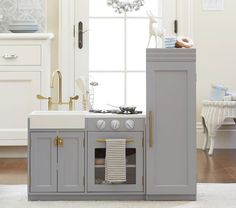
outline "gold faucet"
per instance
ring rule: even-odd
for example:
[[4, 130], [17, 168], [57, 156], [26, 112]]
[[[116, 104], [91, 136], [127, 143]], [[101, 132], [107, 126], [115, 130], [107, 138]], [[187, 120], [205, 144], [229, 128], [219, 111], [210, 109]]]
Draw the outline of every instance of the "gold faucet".
[[46, 97], [39, 95], [37, 95], [37, 98], [40, 99], [47, 99], [48, 101], [48, 109], [49, 111], [52, 110], [52, 105], [55, 104], [59, 105], [68, 104], [69, 106], [69, 110], [72, 111], [73, 107], [73, 100], [78, 100], [79, 98], [79, 96], [77, 95], [73, 97], [69, 97], [69, 102], [63, 102], [62, 97], [62, 75], [60, 71], [58, 70], [57, 70], [53, 72], [51, 81], [50, 86], [50, 88], [54, 88], [54, 81], [57, 74], [58, 78], [58, 98], [57, 102], [53, 103], [51, 97]]

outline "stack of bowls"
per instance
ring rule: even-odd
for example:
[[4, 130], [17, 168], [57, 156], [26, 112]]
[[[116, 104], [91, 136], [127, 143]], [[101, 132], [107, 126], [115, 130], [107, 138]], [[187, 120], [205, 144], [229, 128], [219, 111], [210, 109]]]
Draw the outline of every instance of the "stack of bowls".
[[36, 21], [32, 20], [15, 20], [14, 22], [13, 20], [11, 24], [9, 24], [9, 31], [11, 31], [13, 33], [33, 33], [37, 31], [38, 31], [39, 27], [38, 29], [38, 23]]

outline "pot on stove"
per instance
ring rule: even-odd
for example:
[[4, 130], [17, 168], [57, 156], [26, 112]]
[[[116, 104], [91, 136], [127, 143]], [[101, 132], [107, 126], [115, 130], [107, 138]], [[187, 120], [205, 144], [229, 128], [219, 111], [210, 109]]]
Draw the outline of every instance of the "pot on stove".
[[110, 104], [106, 104], [112, 107], [119, 108], [120, 109], [122, 113], [132, 113], [130, 114], [134, 113], [137, 107], [135, 106], [124, 105], [120, 106], [115, 106]]

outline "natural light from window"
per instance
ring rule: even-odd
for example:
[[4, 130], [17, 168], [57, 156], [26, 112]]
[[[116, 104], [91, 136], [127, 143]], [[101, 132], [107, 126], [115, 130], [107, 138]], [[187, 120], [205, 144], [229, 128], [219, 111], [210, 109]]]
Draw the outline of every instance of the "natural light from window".
[[107, 0], [90, 0], [89, 7], [89, 26], [90, 30], [89, 35], [89, 75], [90, 81], [96, 81], [99, 85], [94, 88], [94, 109], [106, 109], [111, 108], [106, 104], [111, 104], [119, 106], [124, 104], [137, 106], [139, 110], [145, 110], [146, 96], [145, 90], [146, 86], [145, 67], [146, 69], [146, 50], [149, 33], [149, 21], [146, 12], [150, 7], [152, 11], [159, 19], [161, 24], [162, 11], [161, 0], [153, 0], [145, 1], [145, 5], [140, 10], [125, 14], [119, 14], [115, 12], [113, 8], [107, 5]]

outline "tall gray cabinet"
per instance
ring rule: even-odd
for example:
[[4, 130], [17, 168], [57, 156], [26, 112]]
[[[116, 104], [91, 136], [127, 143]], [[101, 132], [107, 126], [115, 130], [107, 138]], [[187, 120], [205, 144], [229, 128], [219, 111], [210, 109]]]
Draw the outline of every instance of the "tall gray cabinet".
[[146, 184], [147, 200], [195, 200], [196, 196], [196, 115], [196, 49], [147, 49], [147, 115], [146, 148]]

